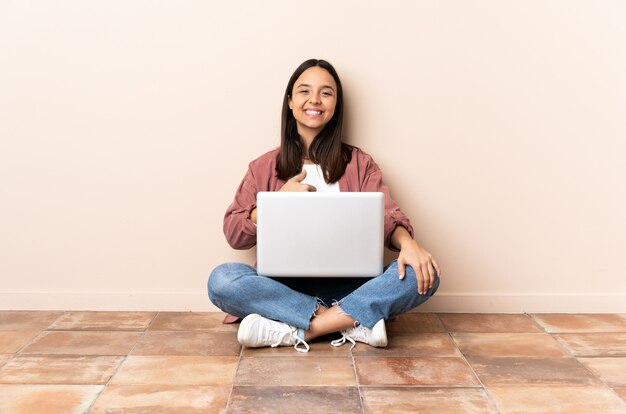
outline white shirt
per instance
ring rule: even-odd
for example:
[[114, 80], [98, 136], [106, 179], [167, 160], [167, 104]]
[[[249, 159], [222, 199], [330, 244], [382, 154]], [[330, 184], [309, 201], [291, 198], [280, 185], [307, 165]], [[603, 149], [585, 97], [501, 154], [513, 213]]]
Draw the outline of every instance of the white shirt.
[[338, 182], [330, 184], [326, 183], [324, 180], [323, 174], [320, 165], [316, 164], [303, 164], [304, 170], [305, 168], [307, 174], [305, 178], [302, 183], [311, 185], [315, 187], [318, 192], [338, 192], [340, 191]]

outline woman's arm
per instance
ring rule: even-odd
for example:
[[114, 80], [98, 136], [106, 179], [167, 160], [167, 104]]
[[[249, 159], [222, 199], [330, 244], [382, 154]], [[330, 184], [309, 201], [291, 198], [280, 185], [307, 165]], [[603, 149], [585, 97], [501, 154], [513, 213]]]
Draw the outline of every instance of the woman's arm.
[[252, 248], [256, 243], [256, 226], [251, 217], [252, 212], [256, 210], [256, 195], [257, 191], [252, 170], [249, 169], [236, 192], [233, 203], [228, 207], [224, 216], [223, 227], [224, 233], [229, 244], [232, 248], [242, 250]]

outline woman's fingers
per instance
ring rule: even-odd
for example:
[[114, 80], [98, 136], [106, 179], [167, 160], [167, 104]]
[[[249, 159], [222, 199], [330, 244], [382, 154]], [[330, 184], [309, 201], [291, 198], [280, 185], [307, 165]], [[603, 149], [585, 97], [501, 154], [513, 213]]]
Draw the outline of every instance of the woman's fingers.
[[418, 293], [424, 295], [426, 294], [428, 290], [432, 288], [436, 276], [436, 272], [434, 267], [430, 261], [428, 262], [422, 263], [418, 266], [414, 267], [418, 284]]
[[426, 282], [423, 289], [422, 294], [426, 294], [428, 290], [432, 288], [436, 277], [436, 272], [434, 267], [432, 263], [428, 263], [425, 267], [424, 272], [426, 280]]
[[317, 188], [312, 185], [303, 183], [302, 182], [306, 177], [306, 170], [303, 169], [299, 174], [289, 179], [283, 186], [279, 191], [296, 192], [315, 192]]
[[434, 259], [432, 259], [432, 263], [434, 267], [437, 274], [437, 276], [441, 277], [441, 273], [440, 269], [438, 265]]
[[432, 265], [428, 267], [429, 275], [429, 280], [428, 289], [432, 288], [435, 280], [436, 274], [436, 272], [434, 266], [432, 266]]
[[414, 270], [417, 284], [417, 289], [418, 293], [423, 295], [427, 294], [428, 290], [432, 288], [437, 277], [440, 273], [439, 267], [429, 252], [422, 248], [414, 241], [411, 243], [406, 243], [402, 246], [400, 254], [398, 258], [398, 270], [399, 278], [403, 279], [405, 275], [405, 267], [410, 266]]
[[397, 261], [398, 269], [398, 275], [400, 280], [404, 279], [405, 275], [405, 263], [402, 257], [399, 257]]
[[398, 271], [398, 275], [400, 280], [404, 280], [406, 273], [406, 266], [410, 266], [414, 271], [418, 286], [417, 289], [418, 293], [422, 294], [424, 283], [425, 285], [425, 278], [422, 272], [422, 266], [419, 262], [413, 261], [408, 261], [401, 255], [397, 258]]
[[426, 289], [425, 287], [427, 283], [427, 276], [426, 278], [427, 273], [424, 268], [423, 266], [420, 266], [416, 272], [415, 271], [418, 281], [417, 279], [418, 285], [418, 293], [421, 294], [425, 294]]

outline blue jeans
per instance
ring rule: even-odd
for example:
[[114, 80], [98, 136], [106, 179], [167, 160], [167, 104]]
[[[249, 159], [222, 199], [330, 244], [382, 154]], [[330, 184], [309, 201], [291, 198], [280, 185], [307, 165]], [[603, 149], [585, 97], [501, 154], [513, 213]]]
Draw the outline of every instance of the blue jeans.
[[385, 270], [381, 276], [371, 278], [272, 278], [258, 275], [253, 267], [240, 263], [229, 263], [223, 264], [214, 269], [208, 280], [208, 295], [213, 304], [222, 310], [238, 317], [244, 317], [252, 313], [302, 329], [309, 329], [310, 322], [319, 304], [327, 307], [337, 303], [344, 312], [363, 325], [371, 329], [380, 319], [388, 320], [418, 306], [430, 298], [440, 285], [438, 275], [432, 287], [425, 295], [418, 294], [416, 277], [412, 268], [407, 265], [405, 278], [401, 281], [398, 277], [398, 266], [395, 260]]

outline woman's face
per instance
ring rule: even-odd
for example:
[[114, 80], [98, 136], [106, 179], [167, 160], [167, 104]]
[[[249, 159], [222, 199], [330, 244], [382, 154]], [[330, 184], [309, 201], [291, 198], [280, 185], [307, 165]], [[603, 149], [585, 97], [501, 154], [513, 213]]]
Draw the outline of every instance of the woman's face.
[[299, 135], [306, 136], [315, 135], [321, 131], [324, 127], [332, 118], [335, 111], [337, 96], [337, 86], [331, 74], [323, 68], [315, 66], [305, 70], [295, 82], [289, 101], [289, 106], [297, 123], [297, 128]]

